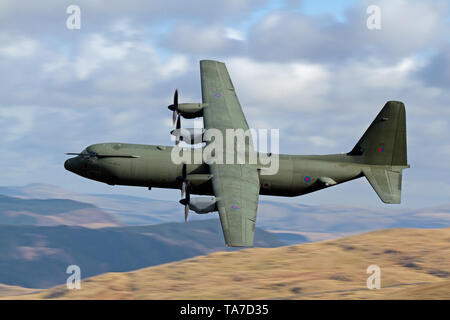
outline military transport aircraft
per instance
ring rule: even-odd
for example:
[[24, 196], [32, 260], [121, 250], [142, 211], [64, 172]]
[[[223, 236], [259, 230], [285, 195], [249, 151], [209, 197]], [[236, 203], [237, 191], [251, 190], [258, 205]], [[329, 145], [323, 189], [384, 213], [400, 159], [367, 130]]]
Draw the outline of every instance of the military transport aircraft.
[[[400, 203], [401, 196], [402, 170], [409, 167], [407, 161], [405, 108], [402, 102], [388, 101], [361, 138], [350, 152], [343, 154], [319, 155], [278, 155], [278, 171], [274, 174], [264, 174], [264, 166], [260, 162], [250, 163], [246, 157], [244, 163], [226, 163], [202, 161], [198, 163], [174, 163], [171, 158], [174, 147], [154, 145], [144, 145], [120, 143], [104, 143], [91, 145], [79, 153], [67, 153], [76, 156], [67, 160], [64, 165], [66, 169], [83, 177], [113, 185], [120, 185], [180, 189], [182, 193], [180, 203], [185, 206], [185, 219], [187, 220], [189, 209], [199, 213], [218, 211], [226, 245], [231, 246], [253, 246], [254, 235], [259, 195], [287, 196], [291, 197], [305, 194], [365, 176], [382, 201], [386, 203]], [[171, 132], [176, 138], [177, 144], [181, 140], [188, 144], [193, 144], [198, 140], [206, 142], [205, 149], [211, 141], [202, 140], [203, 135], [194, 135], [189, 139], [183, 139], [180, 134], [181, 124], [180, 117], [189, 118], [203, 117], [204, 130], [213, 129], [223, 133], [229, 129], [249, 129], [229, 75], [224, 63], [203, 59], [200, 63], [202, 98], [202, 103], [178, 103], [178, 90], [175, 91], [173, 104], [168, 107], [173, 113], [173, 118], [176, 129]], [[255, 153], [251, 139], [247, 139], [244, 146]], [[191, 194], [205, 195], [191, 198]], [[189, 150], [202, 148], [183, 148]], [[187, 129], [191, 134], [193, 129]]]

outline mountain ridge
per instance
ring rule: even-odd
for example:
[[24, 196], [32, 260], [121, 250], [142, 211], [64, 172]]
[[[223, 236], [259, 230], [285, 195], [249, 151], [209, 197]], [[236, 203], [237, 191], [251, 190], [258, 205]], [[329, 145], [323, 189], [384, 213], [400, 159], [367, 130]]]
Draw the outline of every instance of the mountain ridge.
[[[262, 228], [280, 232], [302, 233], [319, 233], [330, 234], [331, 239], [338, 234], [347, 234], [360, 233], [372, 230], [398, 227], [423, 228], [442, 228], [450, 225], [450, 204], [418, 209], [378, 208], [364, 207], [352, 205], [333, 205], [329, 204], [317, 206], [293, 203], [279, 202], [265, 199], [260, 201], [258, 210], [257, 225]], [[91, 203], [107, 213], [112, 215], [119, 223], [127, 225], [144, 225], [178, 221], [183, 220], [178, 201], [168, 201], [117, 194], [106, 195], [98, 194], [84, 195], [46, 184], [32, 184], [31, 186], [17, 187], [0, 187], [0, 192], [19, 195], [23, 197], [48, 198], [52, 196], [63, 195], [73, 200]], [[192, 220], [208, 219], [209, 215], [191, 215]]]
[[[123, 273], [109, 273], [87, 279], [81, 282], [82, 290], [69, 290], [64, 286], [59, 286], [34, 294], [10, 297], [16, 299], [198, 299], [345, 299], [450, 299], [450, 228], [440, 229], [414, 229], [400, 228], [374, 231], [341, 239], [272, 248], [252, 248], [234, 252], [218, 252], [185, 260]], [[377, 290], [368, 290], [367, 285], [367, 268], [372, 265], [379, 265], [381, 274], [381, 288]]]
[[[217, 251], [234, 251], [225, 247], [220, 222], [214, 219], [183, 223], [170, 223], [148, 226], [109, 227], [94, 229], [77, 226], [50, 226], [0, 225], [0, 283], [31, 288], [47, 288], [65, 282], [68, 276], [65, 271], [69, 265], [79, 265], [82, 271], [82, 277], [87, 277], [102, 273], [116, 271], [127, 271], [148, 266], [176, 261]], [[255, 246], [273, 247], [284, 245], [276, 236], [256, 227], [255, 234]]]

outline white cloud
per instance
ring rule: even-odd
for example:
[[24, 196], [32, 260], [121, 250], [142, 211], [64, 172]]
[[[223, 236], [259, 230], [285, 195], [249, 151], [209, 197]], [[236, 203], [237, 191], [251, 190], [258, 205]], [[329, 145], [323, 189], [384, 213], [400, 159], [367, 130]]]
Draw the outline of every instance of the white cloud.
[[100, 34], [92, 34], [82, 44], [79, 56], [75, 59], [75, 70], [77, 77], [81, 80], [87, 79], [93, 71], [100, 67], [101, 63], [112, 61], [119, 61], [124, 59], [132, 48], [134, 50], [135, 44], [129, 41], [115, 42], [110, 41]]
[[[357, 63], [351, 73], [363, 81], [367, 86], [376, 87], [403, 88], [407, 85], [414, 84], [411, 74], [423, 65], [417, 58], [407, 57], [394, 64], [372, 63], [365, 61], [365, 63]], [[360, 74], [355, 74], [357, 72]]]
[[374, 2], [371, 0], [361, 0], [347, 10], [345, 23], [339, 22], [329, 16], [309, 16], [297, 11], [287, 10], [280, 10], [269, 13], [252, 26], [248, 33], [249, 52], [252, 57], [272, 61], [295, 61], [301, 59], [305, 59], [316, 62], [336, 62], [353, 58], [365, 60], [371, 57], [384, 60], [394, 61], [422, 50], [429, 50], [431, 46], [438, 46], [445, 42], [448, 36], [449, 26], [446, 21], [449, 7], [447, 2], [443, 0], [430, 1], [406, 0], [393, 1], [383, 0], [376, 3], [381, 9], [381, 30], [369, 30], [366, 26], [366, 8]]
[[[381, 9], [382, 32], [371, 32], [372, 37], [368, 40], [375, 40], [380, 45], [390, 51], [394, 50], [403, 54], [408, 54], [411, 50], [415, 50], [428, 47], [432, 43], [444, 40], [448, 35], [445, 29], [449, 30], [445, 22], [446, 16], [448, 12], [448, 3], [444, 1], [396, 0], [398, 1], [381, 0], [376, 3]], [[370, 0], [366, 0], [361, 3], [361, 7], [374, 3]]]
[[225, 37], [229, 38], [230, 39], [240, 41], [244, 41], [245, 39], [245, 37], [242, 31], [232, 28], [226, 28], [225, 31]]
[[163, 63], [161, 60], [161, 63], [157, 65], [157, 70], [160, 76], [161, 76], [165, 79], [172, 78], [174, 74], [178, 75], [183, 74], [194, 66], [190, 66], [187, 57], [179, 54], [171, 56], [168, 60]]
[[336, 143], [332, 140], [328, 138], [320, 136], [311, 136], [307, 138], [307, 141], [317, 147], [335, 147], [336, 145]]
[[320, 102], [326, 94], [328, 90], [328, 85], [331, 75], [324, 66], [308, 63], [275, 63], [259, 62], [246, 58], [235, 58], [227, 61], [228, 68], [237, 92], [243, 95], [255, 105], [261, 104], [274, 110], [287, 109], [292, 111], [307, 108], [320, 108]]
[[179, 52], [209, 53], [214, 52], [224, 52], [231, 44], [232, 40], [228, 39], [226, 32], [222, 26], [218, 25], [212, 25], [207, 27], [195, 25], [190, 23], [181, 23], [176, 26], [166, 35], [165, 44], [166, 46]]
[[[9, 38], [6, 43], [0, 45], [0, 54], [8, 58], [20, 58], [33, 56], [37, 50], [38, 46], [38, 42], [34, 40], [27, 38], [23, 38], [17, 39]], [[0, 37], [1, 42], [5, 41], [4, 37]]]
[[[110, 2], [107, 7], [100, 2], [81, 2], [83, 21], [80, 33], [67, 33], [64, 22], [53, 2], [31, 4], [22, 11], [15, 0], [10, 3], [7, 18], [1, 11], [0, 54], [0, 98], [0, 128], [1, 152], [8, 155], [0, 160], [0, 165], [8, 170], [8, 177], [2, 176], [2, 184], [25, 183], [54, 176], [55, 168], [62, 168], [63, 152], [80, 150], [91, 143], [111, 141], [157, 144], [170, 144], [171, 115], [166, 106], [171, 103], [174, 88], [179, 88], [182, 101], [199, 101], [201, 97], [198, 60], [210, 58], [226, 62], [249, 125], [258, 128], [280, 128], [281, 152], [295, 154], [326, 153], [349, 151], [388, 99], [404, 100], [407, 110], [409, 160], [414, 167], [406, 174], [411, 184], [416, 184], [425, 170], [445, 181], [449, 176], [429, 163], [429, 153], [435, 156], [434, 161], [442, 166], [448, 162], [447, 131], [450, 97], [448, 90], [447, 53], [441, 56], [442, 38], [449, 26], [442, 21], [449, 15], [443, 2], [382, 1], [382, 32], [369, 34], [365, 26], [365, 2], [360, 2], [349, 11], [346, 23], [339, 23], [325, 17], [312, 17], [283, 9], [270, 12], [252, 23], [249, 30], [241, 28], [256, 1], [209, 2], [198, 10], [191, 4], [172, 1], [147, 4], [132, 0], [128, 2]], [[418, 77], [429, 57], [422, 52], [431, 48], [438, 52], [424, 80]], [[425, 186], [412, 189], [418, 201], [437, 191], [444, 200], [443, 192]], [[34, 161], [23, 157], [23, 149], [36, 155]], [[436, 81], [437, 71], [447, 72]]]
[[446, 119], [434, 119], [424, 124], [424, 130], [429, 136], [440, 137], [448, 137], [450, 132], [449, 131], [448, 120]]
[[33, 128], [34, 114], [36, 110], [35, 108], [30, 109], [25, 107], [17, 106], [15, 107], [0, 107], [0, 140], [6, 143], [12, 142], [16, 141], [20, 139], [26, 134], [30, 132]]
[[142, 33], [142, 31], [138, 30], [139, 29], [133, 27], [129, 19], [124, 18], [114, 22], [111, 27], [111, 31], [120, 33], [125, 37], [130, 38], [128, 37], [132, 37], [143, 34]]

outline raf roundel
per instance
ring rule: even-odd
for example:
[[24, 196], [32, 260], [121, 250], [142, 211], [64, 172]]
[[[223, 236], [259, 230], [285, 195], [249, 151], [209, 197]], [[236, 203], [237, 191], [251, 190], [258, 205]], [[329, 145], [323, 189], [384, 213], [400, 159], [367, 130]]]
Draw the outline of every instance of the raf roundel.
[[310, 182], [311, 178], [308, 176], [307, 175], [304, 179], [305, 182]]
[[237, 206], [232, 206], [232, 209], [235, 210], [239, 209], [241, 207]]
[[216, 96], [217, 97], [221, 97], [221, 94], [220, 93], [216, 93], [215, 97]]
[[378, 150], [379, 152], [383, 152], [384, 151], [384, 147], [379, 147]]

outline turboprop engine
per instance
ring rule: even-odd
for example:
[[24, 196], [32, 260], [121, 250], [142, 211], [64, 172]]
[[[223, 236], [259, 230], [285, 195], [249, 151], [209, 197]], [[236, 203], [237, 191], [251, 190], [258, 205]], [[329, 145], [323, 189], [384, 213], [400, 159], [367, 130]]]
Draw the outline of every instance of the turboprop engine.
[[216, 211], [218, 211], [215, 197], [208, 197], [202, 196], [204, 197], [198, 197], [192, 198], [188, 200], [187, 198], [183, 199], [180, 200], [180, 204], [187, 205], [190, 210], [192, 210], [198, 214], [204, 214]]
[[176, 141], [182, 141], [188, 144], [192, 145], [204, 142], [203, 139], [204, 129], [192, 128], [178, 128], [180, 129], [175, 129], [171, 131], [172, 132], [170, 133], [176, 137]]
[[170, 131], [172, 132], [170, 133], [176, 137], [176, 145], [178, 145], [179, 141], [183, 141], [190, 144], [195, 144], [203, 142], [203, 130], [199, 133], [195, 130], [191, 128], [186, 129], [181, 127], [181, 116], [185, 117], [183, 118], [191, 119], [203, 116], [203, 109], [204, 105], [200, 103], [178, 103], [178, 90], [175, 90], [173, 102], [168, 108], [169, 110], [173, 111], [173, 125], [175, 125], [175, 130]]

